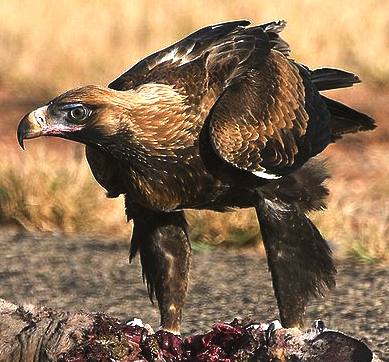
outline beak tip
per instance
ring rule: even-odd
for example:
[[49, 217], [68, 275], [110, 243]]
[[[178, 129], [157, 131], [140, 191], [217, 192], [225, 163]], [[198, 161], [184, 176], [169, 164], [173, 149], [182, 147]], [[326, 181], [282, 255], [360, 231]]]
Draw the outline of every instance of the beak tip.
[[24, 150], [25, 150], [24, 142], [25, 136], [25, 135], [23, 131], [22, 127], [19, 126], [17, 133], [17, 140], [20, 147]]
[[19, 145], [22, 149], [24, 152], [25, 148], [23, 140], [19, 140]]

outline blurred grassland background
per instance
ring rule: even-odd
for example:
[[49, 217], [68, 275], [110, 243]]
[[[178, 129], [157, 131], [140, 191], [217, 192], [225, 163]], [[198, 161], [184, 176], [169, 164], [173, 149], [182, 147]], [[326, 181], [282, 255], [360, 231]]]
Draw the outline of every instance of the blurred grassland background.
[[[350, 256], [369, 262], [389, 262], [389, 151], [389, 127], [385, 119], [389, 116], [389, 0], [329, 0], [325, 2], [319, 0], [231, 1], [124, 1], [48, 0], [26, 1], [0, 0], [0, 224], [4, 226], [15, 225], [31, 231], [57, 231], [100, 234], [110, 238], [129, 237], [131, 226], [124, 223], [123, 199], [107, 200], [103, 190], [94, 182], [83, 156], [82, 146], [59, 140], [35, 140], [27, 143], [27, 152], [21, 152], [17, 146], [15, 136], [16, 125], [23, 114], [44, 103], [61, 91], [87, 84], [106, 84], [144, 56], [168, 45], [202, 26], [234, 19], [250, 19], [254, 24], [283, 18], [289, 22], [282, 36], [291, 44], [293, 58], [312, 67], [331, 66], [351, 70], [361, 76], [365, 83], [352, 89], [333, 92], [330, 95], [374, 116], [380, 127], [373, 133], [350, 137], [325, 152], [333, 177], [329, 184], [331, 191], [328, 210], [313, 216], [325, 236], [331, 241], [337, 256]], [[259, 237], [254, 212], [246, 210], [224, 215], [208, 212], [188, 212], [192, 238], [199, 245], [245, 245], [254, 243]]]

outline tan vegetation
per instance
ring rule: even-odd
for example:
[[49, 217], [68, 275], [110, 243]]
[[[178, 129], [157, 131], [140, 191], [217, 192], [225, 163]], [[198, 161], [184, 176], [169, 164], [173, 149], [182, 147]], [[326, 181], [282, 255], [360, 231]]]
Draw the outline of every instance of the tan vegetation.
[[53, 151], [43, 145], [33, 151], [24, 153], [18, 152], [7, 153], [5, 148], [1, 149], [2, 156], [0, 160], [0, 223], [19, 225], [26, 229], [33, 231], [58, 231], [84, 233], [104, 233], [113, 235], [130, 233], [130, 226], [126, 226], [122, 200], [108, 200], [103, 192], [92, 178], [85, 162], [78, 157], [74, 157], [74, 150], [70, 149], [60, 153]]
[[388, 261], [389, 231], [389, 182], [388, 178], [389, 170], [387, 163], [387, 145], [372, 145], [362, 154], [361, 149], [336, 151], [331, 161], [333, 178], [329, 185], [331, 193], [327, 211], [315, 214], [314, 219], [327, 239], [334, 243], [336, 255], [356, 257], [367, 262]]
[[[16, 223], [30, 230], [101, 233], [112, 236], [129, 237], [131, 225], [125, 226], [122, 199], [106, 200], [103, 191], [93, 180], [79, 148], [62, 142], [32, 141], [24, 154], [19, 151], [14, 140], [14, 131], [22, 113], [33, 108], [28, 102], [34, 103], [41, 99], [45, 101], [58, 92], [84, 84], [106, 84], [143, 56], [173, 42], [190, 32], [204, 25], [234, 19], [247, 18], [256, 23], [282, 18], [289, 22], [283, 37], [292, 45], [292, 56], [312, 67], [326, 65], [348, 69], [357, 73], [369, 84], [339, 93], [343, 100], [381, 120], [389, 115], [389, 2], [385, 0], [312, 1], [307, 0], [292, 2], [286, 0], [266, 1], [196, 1], [191, 3], [169, 0], [158, 2], [137, 0], [129, 1], [38, 0], [34, 1], [0, 1], [0, 130], [2, 134], [2, 146], [0, 150], [0, 223]], [[367, 261], [389, 261], [389, 202], [387, 197], [389, 189], [387, 153], [389, 128], [381, 123], [379, 130], [368, 136], [362, 135], [330, 149], [333, 178], [330, 182], [331, 194], [328, 211], [313, 216], [328, 240], [333, 241], [337, 255], [352, 255]], [[253, 211], [245, 210], [227, 215], [208, 212], [188, 212], [194, 241], [215, 244], [229, 241], [235, 245], [248, 243], [260, 237]]]

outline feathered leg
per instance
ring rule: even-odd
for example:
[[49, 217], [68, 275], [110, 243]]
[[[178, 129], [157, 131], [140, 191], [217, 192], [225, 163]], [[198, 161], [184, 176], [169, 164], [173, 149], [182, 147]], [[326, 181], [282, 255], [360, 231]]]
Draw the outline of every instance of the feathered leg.
[[305, 214], [309, 210], [323, 208], [323, 198], [327, 195], [327, 190], [321, 183], [328, 177], [323, 170], [323, 165], [312, 162], [294, 174], [284, 178], [280, 183], [265, 187], [256, 210], [268, 259], [268, 263], [272, 278], [274, 290], [278, 305], [281, 321], [284, 327], [302, 326], [306, 304], [311, 296], [322, 295], [326, 288], [334, 287], [336, 270], [333, 263], [329, 246], [316, 227]]
[[176, 333], [180, 332], [180, 327], [182, 314], [182, 310], [187, 292], [191, 257], [191, 248], [187, 233], [187, 226], [184, 213], [180, 211], [169, 213], [161, 213], [146, 211], [134, 218], [134, 226], [131, 247], [130, 261], [139, 249], [141, 261], [143, 277], [147, 284], [148, 293], [151, 301], [153, 302], [153, 295], [157, 298], [161, 319], [161, 325], [163, 329]]

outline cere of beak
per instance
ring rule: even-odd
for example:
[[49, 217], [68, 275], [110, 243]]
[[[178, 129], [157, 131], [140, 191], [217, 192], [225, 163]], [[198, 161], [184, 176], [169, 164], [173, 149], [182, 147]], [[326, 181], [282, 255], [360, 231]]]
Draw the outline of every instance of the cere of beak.
[[20, 122], [17, 130], [17, 134], [18, 142], [21, 148], [24, 149], [24, 140], [38, 137], [44, 134], [44, 131], [47, 126], [45, 119], [45, 113], [47, 109], [47, 106], [38, 108], [38, 109], [26, 115]]

